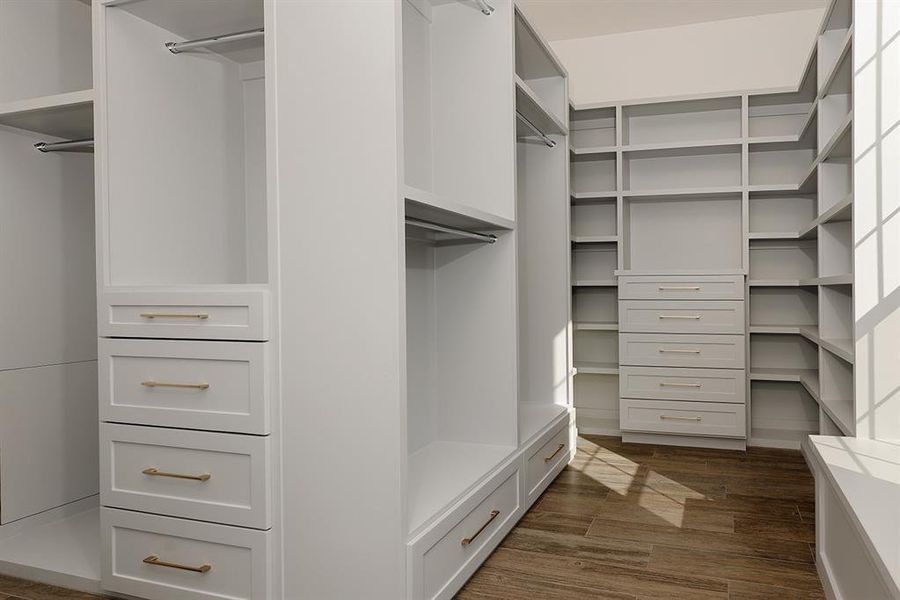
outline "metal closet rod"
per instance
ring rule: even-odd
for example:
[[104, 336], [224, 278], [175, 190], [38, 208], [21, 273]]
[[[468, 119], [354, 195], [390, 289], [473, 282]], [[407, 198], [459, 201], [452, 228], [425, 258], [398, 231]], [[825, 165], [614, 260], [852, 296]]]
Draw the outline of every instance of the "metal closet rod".
[[204, 38], [179, 42], [166, 42], [165, 46], [171, 53], [176, 54], [197, 48], [202, 48], [218, 44], [237, 41], [256, 38], [264, 35], [264, 27], [256, 29]]
[[534, 125], [530, 120], [517, 110], [516, 113], [517, 118], [521, 121], [538, 137], [549, 147], [556, 147], [556, 142], [550, 138]]
[[483, 14], [489, 16], [495, 11], [494, 7], [490, 5], [484, 0], [474, 0]]
[[498, 238], [494, 235], [475, 232], [457, 228], [449, 227], [435, 223], [409, 217], [404, 220], [407, 225], [439, 232], [451, 234], [480, 241], [491, 244], [495, 243]]
[[80, 140], [76, 140], [52, 143], [40, 142], [34, 144], [35, 149], [43, 153], [65, 151], [73, 151], [88, 148], [94, 149], [94, 139], [82, 139]]

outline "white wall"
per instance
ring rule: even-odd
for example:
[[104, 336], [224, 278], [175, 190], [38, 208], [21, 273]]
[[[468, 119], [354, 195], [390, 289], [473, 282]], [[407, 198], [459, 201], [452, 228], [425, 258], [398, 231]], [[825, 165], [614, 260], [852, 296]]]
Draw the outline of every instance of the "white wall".
[[796, 86], [813, 44], [823, 13], [821, 9], [814, 9], [716, 21], [696, 24], [551, 42], [551, 45], [569, 71], [571, 97], [576, 106], [590, 104], [686, 95], [717, 94], [738, 91]]

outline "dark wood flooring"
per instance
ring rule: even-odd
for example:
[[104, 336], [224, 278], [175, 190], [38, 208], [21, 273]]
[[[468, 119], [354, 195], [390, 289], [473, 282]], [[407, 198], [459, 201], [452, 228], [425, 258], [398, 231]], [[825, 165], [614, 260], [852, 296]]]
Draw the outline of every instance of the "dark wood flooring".
[[641, 600], [657, 599], [804, 600], [825, 598], [814, 565], [814, 482], [800, 452], [756, 448], [742, 452], [624, 444], [618, 438], [580, 437], [576, 459], [567, 467], [459, 593], [458, 600], [557, 600], [604, 599]]
[[85, 593], [42, 584], [21, 579], [0, 575], [0, 600], [99, 600], [103, 597]]

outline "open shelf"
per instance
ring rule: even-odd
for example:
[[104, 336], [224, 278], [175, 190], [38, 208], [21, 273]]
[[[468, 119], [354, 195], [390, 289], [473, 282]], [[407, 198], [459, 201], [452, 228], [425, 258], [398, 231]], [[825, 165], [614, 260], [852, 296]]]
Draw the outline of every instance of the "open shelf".
[[617, 243], [618, 239], [616, 235], [585, 235], [583, 236], [572, 236], [571, 241], [576, 244], [585, 244], [608, 243]]
[[571, 269], [573, 285], [592, 285], [588, 282], [602, 282], [593, 285], [607, 285], [607, 281], [616, 284], [614, 274], [617, 264], [617, 246], [613, 243], [602, 243], [598, 244], [579, 244], [572, 247], [572, 264]]
[[736, 185], [728, 185], [726, 186], [686, 188], [663, 188], [640, 190], [626, 190], [622, 192], [622, 196], [630, 198], [652, 198], [665, 199], [670, 198], [675, 199], [687, 197], [713, 197], [737, 193], [741, 193], [743, 188]]
[[516, 94], [516, 109], [537, 128], [547, 135], [564, 135], [568, 134], [568, 129], [561, 119], [554, 114], [544, 105], [543, 101], [532, 89], [528, 84], [517, 75], [515, 80]]
[[585, 321], [583, 322], [574, 322], [574, 329], [577, 331], [618, 331], [618, 322], [595, 322]]
[[623, 131], [622, 140], [624, 145], [679, 143], [707, 140], [735, 139], [741, 137], [741, 99], [737, 97], [657, 103], [623, 107]]
[[506, 446], [457, 442], [435, 441], [410, 455], [408, 461], [408, 473], [409, 531], [414, 532], [434, 519], [457, 499], [477, 484], [491, 471], [517, 450], [515, 446]]
[[852, 340], [848, 338], [830, 338], [820, 337], [820, 343], [821, 347], [837, 357], [848, 363], [853, 364], [854, 360], [854, 353]]
[[602, 330], [596, 329], [587, 330], [581, 329], [574, 332], [573, 340], [574, 362], [586, 368], [590, 365], [618, 365], [618, 335], [616, 331], [607, 329]]
[[796, 142], [794, 143], [778, 143], [754, 144], [749, 147], [749, 182], [750, 186], [763, 185], [770, 185], [791, 184], [802, 181], [806, 176], [815, 159], [816, 152], [815, 143], [806, 143]]
[[598, 202], [602, 202], [616, 199], [618, 194], [616, 190], [593, 190], [595, 191], [577, 192], [572, 192], [570, 196], [573, 205], [589, 204]]
[[[548, 126], [555, 123], [560, 134], [568, 133], [565, 123], [569, 108], [569, 101], [564, 68], [549, 46], [519, 8], [515, 6], [514, 15], [514, 24], [515, 70], [518, 107], [520, 95], [519, 90], [526, 92], [531, 99], [528, 103], [537, 105], [546, 116]], [[535, 121], [531, 121], [540, 128], [544, 128]], [[451, 43], [449, 47], [455, 47], [456, 43]], [[456, 38], [450, 39], [457, 42]]]
[[750, 376], [751, 381], [771, 381], [792, 382], [801, 383], [804, 387], [814, 399], [818, 399], [819, 395], [818, 369], [799, 369], [767, 367], [758, 367], [751, 369]]
[[772, 428], [763, 428], [751, 427], [750, 437], [748, 441], [749, 446], [799, 450], [806, 439], [811, 435], [815, 435], [819, 433], [818, 429], [802, 430], [795, 430]]
[[781, 287], [754, 287], [750, 289], [749, 305], [751, 333], [755, 326], [798, 328], [818, 325], [818, 297], [816, 288], [794, 287], [789, 288]]
[[815, 276], [817, 268], [816, 242], [807, 240], [752, 240], [749, 249], [750, 259], [749, 278], [751, 286], [762, 285], [770, 286], [777, 285], [800, 285], [801, 281]]
[[817, 160], [822, 161], [838, 158], [847, 158], [851, 156], [852, 152], [852, 125], [853, 117], [852, 113], [848, 113], [844, 119], [840, 121], [835, 132], [825, 145], [819, 154]]
[[665, 190], [672, 189], [680, 191], [706, 187], [741, 187], [741, 147], [732, 145], [721, 146], [673, 149], [643, 150], [623, 154], [623, 189], [630, 192], [645, 190]]
[[687, 154], [690, 150], [694, 152], [707, 149], [712, 150], [722, 147], [731, 148], [732, 150], [739, 149], [743, 140], [739, 138], [716, 139], [672, 142], [663, 142], [644, 144], [633, 144], [621, 146], [621, 150], [625, 153], [652, 151], [669, 151], [673, 154]]
[[571, 160], [570, 169], [571, 190], [576, 197], [580, 194], [590, 194], [592, 197], [599, 193], [615, 193], [616, 187], [616, 156], [614, 152], [610, 154], [598, 154], [575, 157]]
[[819, 223], [824, 224], [834, 222], [852, 221], [853, 196], [852, 192], [833, 205], [818, 218]]
[[818, 349], [815, 344], [797, 335], [757, 334], [751, 337], [750, 348], [750, 381], [772, 381], [800, 383], [814, 399], [819, 397], [818, 364]]
[[807, 435], [818, 433], [819, 409], [816, 401], [802, 381], [811, 380], [816, 373], [757, 372], [750, 385], [751, 412], [749, 445], [798, 449], [800, 443]]
[[608, 238], [606, 239], [596, 239], [597, 242], [605, 241], [610, 242], [617, 242], [617, 212], [615, 198], [583, 204], [576, 204], [571, 207], [571, 233], [573, 240], [582, 241], [591, 241], [587, 238]]
[[21, 129], [58, 138], [69, 139], [85, 139], [93, 137], [93, 89], [10, 102], [0, 103], [0, 125]]
[[604, 153], [615, 152], [616, 148], [616, 138], [615, 107], [579, 111], [570, 111], [569, 127], [570, 131], [570, 149], [573, 155]]
[[431, 193], [405, 185], [404, 190], [406, 216], [412, 218], [428, 221], [450, 227], [485, 232], [503, 230], [512, 230], [515, 224], [512, 220], [475, 208], [454, 202]]
[[543, 429], [568, 412], [567, 406], [548, 403], [526, 402], [520, 402], [519, 407], [518, 419], [519, 425], [519, 440], [521, 445], [526, 443]]
[[[828, 352], [821, 352], [820, 357], [820, 363], [821, 389], [820, 404], [822, 408], [840, 429], [847, 435], [853, 435], [855, 428], [855, 416], [853, 412], [854, 385], [853, 378], [853, 366]], [[823, 339], [822, 348], [828, 349]]]
[[617, 289], [613, 287], [581, 287], [573, 290], [572, 299], [572, 320], [577, 323], [617, 324], [618, 316]]
[[574, 366], [577, 374], [610, 375], [617, 375], [619, 372], [619, 366], [617, 362], [601, 362], [579, 361], [575, 361]]

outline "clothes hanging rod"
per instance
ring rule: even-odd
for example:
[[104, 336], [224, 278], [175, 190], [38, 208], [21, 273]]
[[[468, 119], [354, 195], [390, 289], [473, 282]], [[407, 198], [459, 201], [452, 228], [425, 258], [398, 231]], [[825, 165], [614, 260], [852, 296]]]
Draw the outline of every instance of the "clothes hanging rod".
[[495, 11], [494, 7], [489, 4], [484, 0], [474, 0], [483, 14], [489, 16]]
[[486, 234], [445, 226], [427, 221], [413, 218], [406, 218], [405, 223], [412, 226], [439, 232], [451, 234], [492, 244], [497, 241], [497, 237], [492, 234]]
[[176, 54], [197, 48], [202, 48], [218, 44], [237, 41], [256, 38], [264, 35], [264, 28], [245, 31], [180, 42], [166, 42], [165, 46], [171, 53]]
[[40, 142], [34, 144], [35, 149], [44, 153], [55, 152], [76, 151], [89, 148], [93, 150], [94, 144], [94, 139], [83, 139], [81, 140], [76, 140], [52, 143]]
[[521, 121], [538, 137], [549, 147], [551, 148], [556, 146], [556, 142], [550, 138], [534, 125], [530, 120], [517, 110], [516, 113], [517, 118]]

